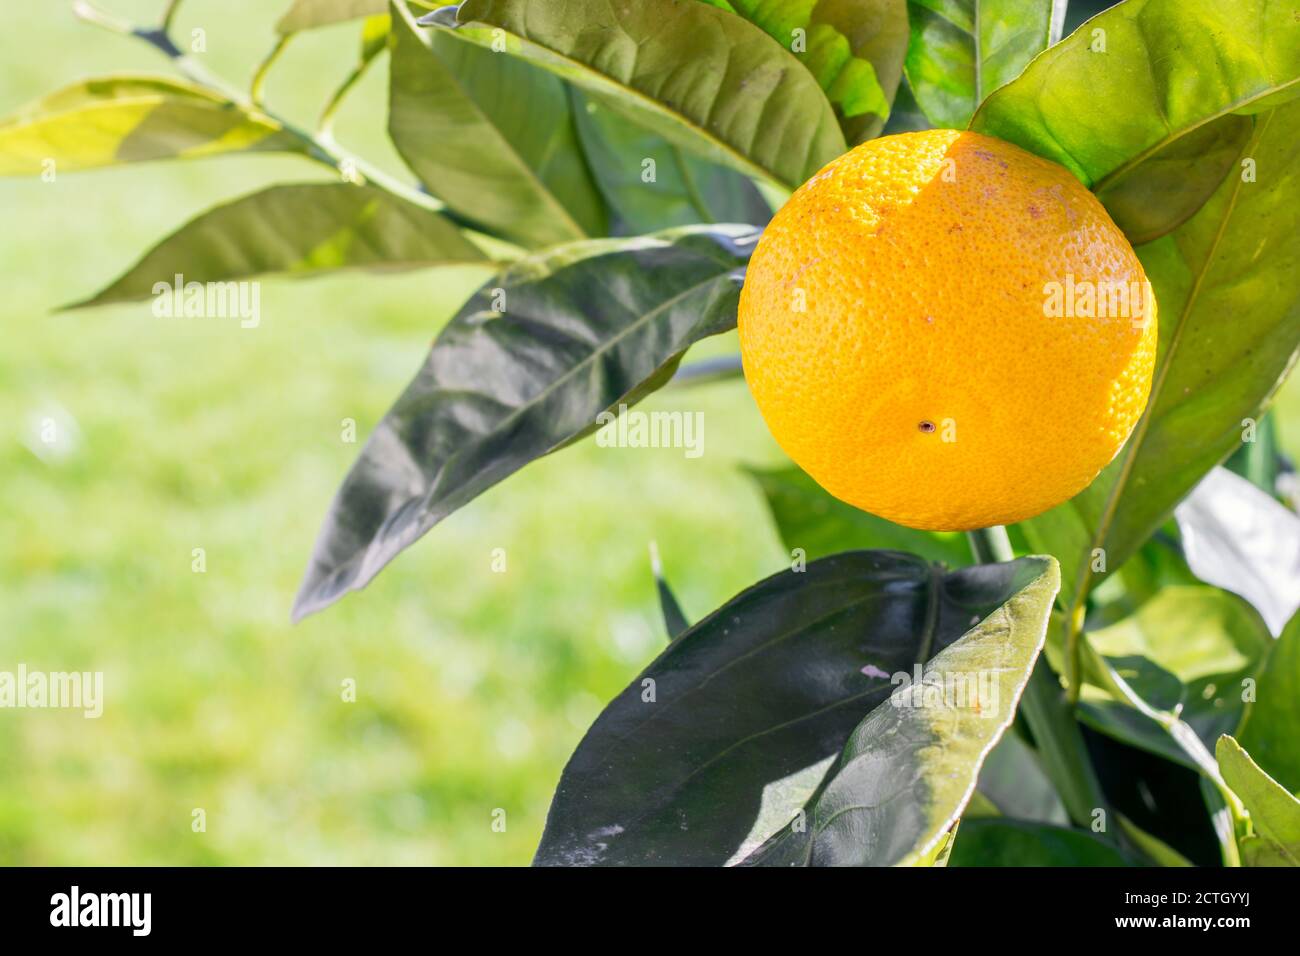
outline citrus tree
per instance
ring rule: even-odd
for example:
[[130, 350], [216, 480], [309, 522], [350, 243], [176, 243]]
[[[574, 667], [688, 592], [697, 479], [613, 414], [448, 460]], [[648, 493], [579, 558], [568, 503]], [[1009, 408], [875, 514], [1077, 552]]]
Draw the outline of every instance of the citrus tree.
[[[440, 9], [406, 0], [294, 0], [247, 92], [209, 73], [174, 29], [175, 0], [146, 28], [83, 1], [72, 5], [85, 21], [152, 44], [176, 74], [97, 76], [57, 91], [0, 123], [0, 173], [17, 176], [246, 151], [290, 153], [335, 172], [334, 181], [281, 184], [210, 210], [178, 228], [84, 305], [162, 298], [178, 307], [264, 277], [488, 263], [495, 272], [439, 333], [420, 372], [374, 430], [327, 513], [292, 613], [314, 614], [362, 586], [448, 515], [532, 461], [587, 437], [628, 442], [637, 401], [666, 384], [741, 374], [740, 360], [680, 365], [693, 344], [740, 326], [744, 376], [792, 465], [756, 473], [791, 562], [692, 625], [659, 577], [667, 646], [597, 718], [560, 777], [536, 861], [541, 864], [874, 865], [1300, 864], [1300, 594], [1300, 527], [1266, 410], [1300, 350], [1297, 219], [1300, 215], [1300, 5], [1278, 0], [1127, 0], [1114, 6], [1049, 0], [472, 0]], [[264, 77], [301, 30], [355, 19], [359, 54], [313, 130], [286, 121], [262, 95]], [[411, 176], [389, 176], [335, 140], [331, 119], [349, 89], [386, 52], [389, 133]], [[1177, 802], [1179, 814], [1152, 814], [1150, 793]]]

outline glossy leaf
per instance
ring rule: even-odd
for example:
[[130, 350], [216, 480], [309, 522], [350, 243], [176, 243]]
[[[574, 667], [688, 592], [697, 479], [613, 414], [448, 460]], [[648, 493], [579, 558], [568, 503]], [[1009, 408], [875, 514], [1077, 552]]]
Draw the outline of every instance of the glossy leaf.
[[1065, 0], [908, 0], [911, 36], [906, 58], [907, 77], [917, 102], [935, 127], [965, 127], [984, 97], [1016, 78], [1031, 59], [1060, 38], [1066, 7]]
[[1156, 238], [1179, 226], [1210, 197], [1244, 150], [1252, 130], [1244, 115], [1275, 107], [1300, 93], [1300, 33], [1294, 27], [1294, 4], [1280, 0], [1127, 0], [1094, 18], [1032, 63], [1019, 79], [991, 95], [973, 118], [971, 128], [1009, 140], [1069, 168], [1102, 199], [1117, 222], [1136, 243]]
[[954, 867], [1121, 867], [1139, 865], [1136, 861], [1088, 831], [1018, 820], [994, 819], [963, 820], [947, 865]]
[[860, 510], [829, 495], [812, 478], [794, 465], [780, 469], [751, 471], [762, 491], [787, 550], [802, 549], [807, 558], [816, 558], [847, 550], [877, 548], [901, 550], [956, 567], [972, 563], [970, 547], [964, 535], [956, 532], [929, 532], [906, 528]]
[[465, 0], [452, 17], [450, 10], [440, 10], [422, 22], [456, 28], [460, 35], [488, 47], [503, 42], [510, 53], [530, 59], [597, 96], [609, 99], [646, 127], [701, 155], [794, 189], [847, 148], [834, 111], [814, 79], [784, 47], [748, 21], [703, 3], [677, 0], [640, 0], [636, 3], [611, 4], [606, 0]]
[[1300, 606], [1300, 517], [1248, 481], [1222, 468], [1213, 469], [1175, 510], [1187, 562], [1200, 579], [1241, 595], [1260, 612], [1272, 633], [1277, 635]]
[[416, 25], [405, 3], [393, 4], [393, 36], [388, 129], [396, 149], [422, 182], [453, 210], [503, 236], [532, 248], [606, 233], [607, 224], [603, 201], [585, 164], [577, 158], [580, 150], [569, 98], [561, 81], [524, 61], [487, 51], [447, 31], [430, 31]]
[[485, 254], [465, 238], [447, 218], [372, 187], [337, 182], [274, 186], [206, 211], [157, 244], [120, 278], [74, 308], [141, 299], [154, 295], [156, 282], [171, 287], [178, 275], [182, 284], [245, 280], [269, 275], [308, 276], [344, 269], [401, 270], [453, 264], [489, 263]]
[[1270, 648], [1264, 665], [1259, 674], [1253, 702], [1249, 704], [1242, 724], [1235, 736], [1269, 774], [1292, 793], [1300, 794], [1300, 716], [1300, 614], [1296, 614]]
[[253, 109], [237, 106], [188, 82], [163, 77], [120, 75], [83, 80], [26, 107], [0, 123], [0, 176], [35, 175], [170, 158], [195, 158], [245, 151], [305, 151], [304, 141], [284, 130], [275, 120]]
[[276, 24], [276, 30], [282, 35], [333, 24], [353, 19], [359, 19], [387, 12], [389, 5], [388, 0], [294, 0], [292, 5]]
[[[680, 636], [604, 710], [573, 755], [558, 786], [535, 862], [544, 865], [603, 865], [636, 864], [721, 865], [749, 838], [757, 842], [772, 832], [752, 834], [754, 822], [767, 803], [765, 818], [775, 830], [791, 815], [820, 775], [817, 765], [836, 753], [865, 714], [885, 702], [897, 685], [892, 677], [940, 654], [988, 614], [993, 629], [1041, 592], [1050, 604], [1051, 561], [1037, 558], [946, 573], [911, 554], [862, 550], [812, 562], [801, 572], [786, 570], [754, 585]], [[786, 786], [784, 806], [774, 808], [764, 791]], [[999, 722], [966, 712], [966, 722], [992, 729]]]
[[521, 467], [597, 429], [600, 413], [636, 401], [668, 380], [685, 349], [699, 339], [734, 328], [742, 271], [758, 235], [751, 226], [700, 226], [627, 240], [593, 240], [555, 248], [516, 263], [477, 292], [439, 335], [423, 368], [370, 438], [331, 506], [295, 605], [299, 618], [366, 584], [393, 557], [453, 511]]
[[879, 135], [900, 82], [909, 36], [906, 0], [718, 0], [705, 0], [713, 5], [730, 11], [756, 24], [788, 50], [811, 72], [833, 105], [849, 147]]
[[[1295, 130], [1300, 122], [1300, 103], [1258, 115], [1248, 154], [1257, 161], [1258, 181], [1230, 177], [1201, 211], [1173, 233], [1138, 250], [1158, 301], [1160, 342], [1149, 405], [1123, 450], [1086, 490], [1070, 501], [1021, 525], [1033, 549], [1057, 555], [1062, 565], [1062, 598], [1078, 605], [1094, 580], [1124, 563], [1206, 473], [1241, 444], [1243, 419], [1257, 419], [1300, 352], [1300, 292], [1292, 278], [1300, 267], [1300, 246], [1293, 240], [1300, 225], [1300, 170], [1293, 158]], [[1105, 570], [1096, 570], [1098, 555], [1104, 556]]]
[[771, 208], [750, 180], [735, 170], [699, 158], [670, 141], [628, 119], [607, 104], [572, 88], [579, 139], [595, 180], [612, 213], [611, 234], [634, 235], [694, 223], [735, 222], [763, 225], [771, 218]]
[[1300, 801], [1261, 769], [1231, 736], [1225, 735], [1218, 740], [1215, 753], [1224, 780], [1249, 812], [1250, 834], [1238, 837], [1243, 863], [1248, 866], [1300, 866]]
[[[1208, 749], [1222, 733], [1235, 729], [1242, 717], [1244, 680], [1257, 676], [1272, 640], [1256, 611], [1235, 595], [1206, 586], [1166, 587], [1129, 617], [1111, 626], [1087, 633], [1089, 648], [1152, 709], [1178, 714]], [[1103, 694], [1110, 684], [1105, 673], [1088, 666], [1084, 674], [1093, 686], [1085, 689], [1080, 716], [1088, 724], [1123, 741], [1192, 767], [1193, 763], [1162, 727], [1128, 704], [1123, 694]], [[1048, 657], [1054, 657], [1059, 650], [1051, 645]]]
[[[837, 763], [800, 818], [775, 835], [745, 861], [747, 865], [910, 865], [924, 859], [955, 823], [974, 790], [983, 760], [1014, 718], [1018, 701], [1040, 650], [1059, 581], [1057, 564], [1051, 558], [1026, 558], [1013, 563], [973, 568], [974, 572], [1016, 568], [1016, 582], [1004, 604], [926, 663], [921, 683], [897, 689], [888, 703], [875, 707], [852, 733]], [[967, 687], [977, 674], [983, 684], [972, 712], [969, 697], [964, 708], [944, 686], [965, 681]], [[918, 705], [913, 692], [921, 687], [931, 691]]]

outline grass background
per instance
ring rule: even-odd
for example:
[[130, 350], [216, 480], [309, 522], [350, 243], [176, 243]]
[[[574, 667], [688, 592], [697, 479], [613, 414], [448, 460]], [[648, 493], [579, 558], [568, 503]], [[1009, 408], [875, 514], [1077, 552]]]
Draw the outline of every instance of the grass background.
[[[259, 156], [140, 166], [0, 184], [3, 344], [0, 348], [0, 475], [0, 669], [104, 671], [105, 715], [89, 721], [76, 712], [0, 710], [0, 864], [514, 864], [530, 860], [560, 768], [598, 711], [663, 645], [646, 547], [655, 538], [682, 604], [695, 619], [785, 560], [756, 488], [736, 466], [780, 460], [741, 382], [659, 393], [647, 407], [705, 412], [705, 455], [689, 460], [675, 450], [597, 448], [590, 439], [511, 478], [441, 524], [362, 592], [295, 627], [287, 614], [321, 517], [360, 445], [342, 442], [341, 420], [355, 418], [362, 441], [423, 360], [429, 340], [483, 276], [470, 270], [264, 283], [261, 327], [242, 330], [234, 320], [156, 320], [146, 303], [64, 314], [52, 310], [90, 294], [132, 264], [148, 246], [203, 209], [272, 183], [321, 179], [321, 169], [301, 159]], [[120, 70], [166, 72], [169, 65], [143, 44], [78, 23], [65, 3], [49, 0], [10, 11], [0, 59], [0, 113], [83, 76]], [[204, 29], [207, 66], [241, 84], [273, 41], [272, 25], [288, 1], [188, 0], [178, 21], [180, 37]], [[304, 34], [291, 45], [267, 85], [271, 104], [307, 124], [355, 59], [357, 23]], [[384, 58], [341, 111], [339, 139], [394, 173], [405, 173], [384, 137]], [[1283, 446], [1300, 449], [1300, 388], [1293, 381], [1281, 401]], [[115, 13], [152, 24], [163, 0], [105, 0]], [[47, 417], [60, 423], [62, 456], [38, 458], [36, 431]], [[506, 549], [507, 573], [490, 572], [493, 549]], [[192, 548], [206, 550], [206, 574], [191, 571]], [[356, 680], [358, 701], [342, 702], [341, 681]], [[206, 810], [207, 832], [191, 831], [193, 809]], [[506, 810], [506, 832], [492, 831], [494, 809]], [[735, 348], [726, 338], [703, 347], [705, 355]]]
[[[203, 209], [274, 182], [321, 179], [320, 168], [300, 158], [256, 156], [146, 165], [1, 183], [4, 346], [0, 347], [3, 501], [0, 511], [0, 669], [103, 670], [107, 705], [99, 721], [66, 711], [0, 710], [0, 864], [386, 863], [505, 864], [530, 860], [561, 768], [596, 714], [664, 644], [646, 546], [654, 538], [687, 613], [697, 618], [783, 561], [758, 491], [736, 464], [779, 460], [741, 382], [660, 393], [648, 407], [705, 412], [705, 455], [688, 461], [680, 450], [597, 448], [593, 439], [527, 468], [447, 520], [363, 591], [295, 627], [288, 608], [329, 501], [368, 433], [423, 361], [430, 339], [485, 274], [468, 270], [262, 283], [262, 325], [242, 330], [235, 319], [155, 319], [146, 303], [67, 313], [51, 312], [112, 280], [151, 244]], [[167, 72], [168, 62], [141, 43], [78, 23], [62, 1], [22, 5], [10, 13], [0, 65], [0, 113], [82, 76], [119, 70]], [[188, 0], [179, 16], [179, 36], [206, 29], [205, 65], [242, 84], [273, 41], [272, 24], [288, 2]], [[354, 62], [358, 23], [299, 36], [269, 79], [268, 101], [306, 124]], [[398, 174], [405, 172], [384, 138], [386, 56], [341, 112], [339, 140]], [[33, 454], [39, 422], [50, 416], [69, 436], [67, 456], [45, 461]], [[152, 24], [160, 0], [106, 0], [113, 12]], [[358, 445], [342, 442], [342, 419], [357, 420]], [[491, 573], [492, 549], [506, 549], [507, 573]], [[192, 548], [205, 548], [207, 573], [191, 572]], [[206, 809], [207, 832], [191, 832], [192, 809]], [[343, 679], [357, 681], [357, 703], [341, 701]], [[493, 809], [506, 809], [506, 832], [491, 830]]]

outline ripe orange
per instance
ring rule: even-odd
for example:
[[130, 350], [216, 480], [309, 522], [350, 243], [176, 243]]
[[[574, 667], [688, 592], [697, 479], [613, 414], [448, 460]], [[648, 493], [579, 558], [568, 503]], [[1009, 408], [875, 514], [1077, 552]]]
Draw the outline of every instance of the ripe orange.
[[832, 162], [797, 190], [765, 229], [749, 264], [740, 300], [739, 331], [745, 376], [774, 438], [797, 463], [835, 497], [900, 524], [923, 529], [962, 530], [1011, 523], [1040, 513], [1080, 492], [1117, 453], [1136, 424], [1149, 396], [1157, 340], [1154, 302], [1136, 254], [1095, 197], [1064, 168], [997, 139], [970, 132], [931, 130], [870, 140]]

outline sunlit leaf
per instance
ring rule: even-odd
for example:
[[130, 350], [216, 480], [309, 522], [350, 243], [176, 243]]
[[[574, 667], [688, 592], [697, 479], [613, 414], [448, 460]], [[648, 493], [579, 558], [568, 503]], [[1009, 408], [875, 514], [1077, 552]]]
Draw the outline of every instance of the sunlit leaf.
[[1300, 167], [1294, 161], [1295, 130], [1300, 122], [1300, 102], [1255, 117], [1255, 131], [1246, 152], [1259, 164], [1257, 182], [1231, 176], [1195, 216], [1171, 234], [1138, 250], [1159, 305], [1159, 349], [1149, 405], [1123, 450], [1086, 490], [1070, 501], [1021, 525], [1033, 549], [1057, 555], [1062, 565], [1062, 596], [1077, 606], [1093, 582], [1124, 563], [1210, 469], [1241, 445], [1243, 420], [1257, 420], [1300, 352], [1300, 290], [1293, 278], [1300, 266], [1300, 246], [1294, 238], [1300, 226]]
[[344, 269], [403, 270], [454, 264], [489, 263], [485, 254], [465, 238], [445, 217], [372, 187], [337, 182], [274, 186], [206, 211], [157, 244], [134, 266], [112, 284], [76, 306], [92, 306], [153, 296], [157, 282], [171, 288], [178, 277], [181, 284], [245, 280], [269, 275], [308, 276]]
[[250, 107], [238, 106], [189, 82], [162, 77], [123, 75], [86, 79], [33, 103], [0, 122], [0, 176], [47, 174], [161, 159], [204, 157], [244, 151], [275, 151], [304, 152], [307, 144], [269, 117]]
[[1215, 753], [1223, 778], [1249, 812], [1250, 834], [1238, 837], [1243, 863], [1248, 866], [1300, 866], [1300, 801], [1261, 769], [1233, 737], [1225, 735], [1218, 740]]
[[[1042, 644], [1059, 580], [1056, 562], [1049, 558], [1028, 558], [1009, 564], [975, 567], [971, 571], [1017, 567], [1017, 583], [1007, 602], [927, 662], [921, 682], [896, 690], [889, 701], [874, 708], [852, 733], [838, 761], [800, 817], [770, 839], [744, 862], [749, 865], [910, 865], [924, 859], [957, 820], [975, 788], [982, 762], [1011, 721]], [[949, 686], [970, 686], [977, 678], [981, 688], [975, 706], [958, 706]], [[917, 687], [932, 692], [915, 695]]]
[[900, 80], [909, 38], [906, 0], [705, 0], [713, 5], [728, 10], [755, 23], [787, 49], [813, 74], [835, 109], [847, 142], [851, 147], [880, 133]]
[[394, 3], [388, 130], [399, 153], [428, 189], [456, 212], [530, 248], [606, 234], [605, 206], [585, 163], [576, 158], [580, 150], [569, 97], [562, 81], [524, 61], [480, 48], [456, 34], [417, 27], [405, 3]]
[[1096, 17], [1033, 62], [1018, 79], [989, 96], [972, 121], [971, 128], [1006, 139], [1065, 166], [1096, 191], [1117, 222], [1136, 243], [1158, 238], [1183, 223], [1206, 201], [1246, 152], [1252, 128], [1245, 116], [1270, 110], [1300, 94], [1300, 36], [1293, 3], [1281, 0], [1126, 0]]
[[[1050, 605], [1053, 564], [1045, 558], [945, 572], [918, 558], [892, 551], [849, 552], [808, 564], [803, 571], [787, 570], [756, 584], [682, 634], [604, 710], [571, 758], [558, 786], [535, 863], [547, 865], [607, 865], [630, 864], [721, 865], [787, 822], [863, 716], [873, 709], [904, 713], [886, 703], [903, 673], [910, 679], [923, 661], [937, 662], [971, 626], [998, 632], [1014, 647], [1033, 624], [1030, 604]], [[972, 687], [961, 722], [996, 736], [1004, 707], [1014, 711], [1014, 699], [990, 700]], [[754, 823], [761, 818], [768, 830], [754, 833]], [[897, 839], [915, 835], [906, 825]], [[899, 752], [900, 770], [909, 757]]]
[[1271, 632], [1278, 635], [1300, 606], [1300, 516], [1248, 481], [1222, 468], [1213, 469], [1175, 510], [1185, 555], [1192, 570], [1204, 581], [1237, 593], [1248, 600], [1263, 616]]
[[812, 75], [800, 66], [787, 49], [745, 19], [703, 3], [677, 0], [644, 0], [616, 5], [602, 0], [468, 0], [453, 13], [444, 8], [422, 22], [455, 30], [464, 37], [491, 49], [502, 44], [509, 53], [528, 58], [635, 116], [642, 125], [706, 157], [794, 189], [847, 148], [832, 107]]
[[911, 35], [906, 58], [907, 78], [919, 105], [935, 127], [964, 127], [986, 96], [1017, 77], [1031, 59], [1059, 39], [1066, 8], [1065, 0], [908, 0]]
[[1279, 638], [1271, 646], [1254, 690], [1254, 701], [1248, 704], [1243, 722], [1236, 734], [1241, 743], [1270, 775], [1293, 794], [1300, 794], [1300, 707], [1300, 613], [1290, 621]]

